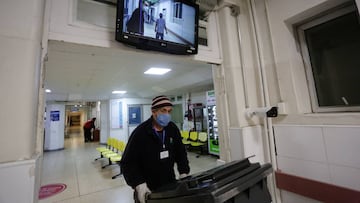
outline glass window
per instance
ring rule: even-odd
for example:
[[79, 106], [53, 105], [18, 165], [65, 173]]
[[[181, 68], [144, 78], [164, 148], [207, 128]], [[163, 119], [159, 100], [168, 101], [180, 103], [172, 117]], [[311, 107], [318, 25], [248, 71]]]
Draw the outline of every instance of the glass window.
[[93, 1], [85, 0], [77, 0], [75, 16], [75, 20], [79, 23], [85, 23], [85, 24], [94, 26], [99, 28], [103, 28], [113, 30], [115, 30], [116, 9], [116, 5], [115, 0], [91, 0]]
[[181, 19], [182, 17], [182, 3], [176, 2], [174, 4], [174, 8], [173, 17], [176, 18]]
[[360, 111], [360, 31], [359, 14], [353, 2], [350, 6], [343, 7], [305, 24], [299, 27], [299, 33], [303, 56], [306, 68], [311, 93], [313, 110], [317, 112], [344, 111]]

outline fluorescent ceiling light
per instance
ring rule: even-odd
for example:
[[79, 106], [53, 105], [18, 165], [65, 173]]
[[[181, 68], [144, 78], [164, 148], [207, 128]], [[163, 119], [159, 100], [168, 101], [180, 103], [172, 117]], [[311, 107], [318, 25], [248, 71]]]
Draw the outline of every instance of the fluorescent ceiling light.
[[119, 91], [116, 90], [112, 91], [112, 94], [124, 94], [128, 91]]
[[144, 72], [144, 74], [148, 74], [159, 75], [163, 75], [168, 72], [172, 70], [171, 69], [165, 68], [161, 68], [151, 67], [151, 68]]
[[47, 93], [51, 93], [51, 90], [50, 89], [46, 89], [45, 92]]

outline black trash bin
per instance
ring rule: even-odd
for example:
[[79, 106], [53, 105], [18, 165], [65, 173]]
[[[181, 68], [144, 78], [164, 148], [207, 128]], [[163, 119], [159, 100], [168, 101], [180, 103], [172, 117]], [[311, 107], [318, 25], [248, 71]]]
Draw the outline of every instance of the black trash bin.
[[225, 164], [203, 172], [189, 176], [174, 183], [164, 186], [153, 192], [148, 196], [146, 202], [149, 203], [271, 203], [271, 196], [268, 190], [267, 183], [267, 176], [272, 172], [272, 168], [271, 164], [260, 165], [259, 163], [250, 163], [248, 159], [244, 159], [242, 160], [230, 162]]

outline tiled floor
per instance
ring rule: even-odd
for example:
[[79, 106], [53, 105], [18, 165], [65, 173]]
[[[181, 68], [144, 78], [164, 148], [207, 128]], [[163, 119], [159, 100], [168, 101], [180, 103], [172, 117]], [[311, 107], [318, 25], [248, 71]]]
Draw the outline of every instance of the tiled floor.
[[[116, 179], [111, 179], [111, 177], [119, 172], [119, 166], [115, 165], [102, 169], [101, 166], [107, 164], [107, 159], [93, 160], [100, 154], [94, 149], [100, 145], [97, 143], [84, 143], [81, 132], [68, 133], [65, 140], [65, 149], [59, 151], [45, 152], [44, 157], [41, 181], [41, 185], [59, 183], [63, 183], [68, 186], [63, 192], [39, 201], [39, 203], [51, 203], [55, 202], [78, 203], [133, 203], [132, 197], [133, 193], [132, 189], [126, 185], [124, 179], [121, 175]], [[197, 159], [195, 153], [189, 152], [188, 155], [192, 174], [212, 168], [216, 166], [216, 157], [203, 155]]]

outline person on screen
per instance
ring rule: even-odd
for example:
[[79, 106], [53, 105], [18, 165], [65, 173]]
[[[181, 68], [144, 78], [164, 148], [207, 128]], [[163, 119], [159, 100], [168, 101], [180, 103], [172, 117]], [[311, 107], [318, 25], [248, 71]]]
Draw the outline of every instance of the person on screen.
[[85, 142], [89, 142], [92, 141], [91, 136], [91, 130], [94, 129], [95, 131], [95, 122], [96, 118], [95, 117], [93, 118], [92, 119], [87, 121], [84, 125], [83, 127], [84, 135], [84, 140]]
[[164, 32], [165, 30], [167, 35], [168, 33], [166, 26], [166, 23], [164, 19], [163, 20], [163, 15], [161, 12], [159, 15], [159, 19], [157, 19], [155, 25], [156, 39], [160, 39], [163, 40], [164, 38]]
[[179, 129], [171, 120], [172, 102], [165, 96], [161, 95], [154, 98], [151, 105], [152, 116], [146, 121], [142, 123], [132, 132], [121, 160], [120, 164], [126, 183], [134, 189], [134, 197], [135, 203], [145, 203], [147, 195], [162, 186], [176, 181], [174, 167], [176, 161], [178, 171], [180, 175], [179, 178], [185, 178], [190, 171], [189, 163], [186, 150], [183, 144]]
[[144, 12], [141, 13], [141, 9], [140, 8], [136, 8], [133, 12], [129, 20], [126, 24], [127, 30], [129, 32], [141, 34], [145, 33], [144, 32]]

